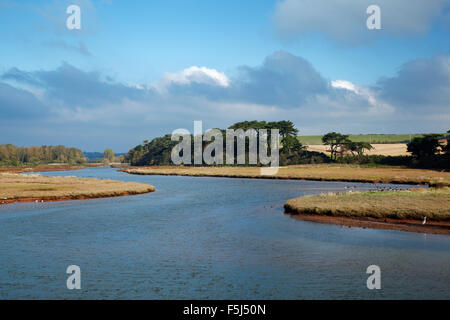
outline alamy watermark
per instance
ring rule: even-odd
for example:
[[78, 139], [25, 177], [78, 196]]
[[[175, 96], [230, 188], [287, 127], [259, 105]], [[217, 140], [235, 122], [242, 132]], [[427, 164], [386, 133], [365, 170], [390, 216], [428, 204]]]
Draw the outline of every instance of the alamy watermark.
[[79, 266], [75, 265], [69, 265], [66, 270], [66, 273], [71, 275], [67, 278], [66, 285], [68, 290], [78, 289], [77, 290], [81, 289], [81, 270]]
[[366, 272], [368, 274], [370, 274], [366, 282], [366, 285], [369, 290], [377, 289], [381, 289], [381, 270], [379, 266], [377, 265], [371, 265], [367, 267]]
[[380, 30], [381, 28], [381, 10], [379, 6], [377, 5], [371, 5], [366, 9], [366, 13], [370, 15], [367, 19], [366, 21], [366, 25], [369, 30]]
[[81, 10], [79, 6], [77, 5], [71, 5], [67, 7], [66, 12], [69, 15], [66, 20], [66, 27], [70, 30], [75, 30], [73, 29], [80, 30], [81, 28]]
[[[187, 165], [221, 165], [225, 164], [230, 165], [269, 165], [269, 168], [261, 168], [261, 174], [266, 175], [277, 174], [279, 165], [279, 129], [248, 129], [244, 131], [243, 129], [227, 129], [224, 132], [218, 129], [210, 129], [203, 133], [202, 125], [202, 121], [194, 121], [194, 131], [193, 135], [186, 129], [177, 129], [172, 132], [171, 139], [173, 141], [180, 142], [171, 150], [171, 159], [174, 164], [178, 165], [182, 164]], [[246, 150], [246, 141], [248, 138], [248, 150]], [[224, 134], [225, 136], [225, 156], [224, 153]]]
[[[69, 265], [66, 270], [66, 273], [70, 275], [67, 279], [66, 284], [67, 289], [72, 290], [76, 289], [77, 290], [81, 290], [81, 268], [77, 265]], [[376, 289], [377, 290], [381, 290], [381, 268], [377, 265], [371, 265], [366, 268], [366, 273], [370, 275], [367, 279], [366, 283], [367, 289], [372, 290]]]
[[[70, 30], [75, 30], [73, 29], [80, 30], [81, 28], [81, 10], [80, 6], [72, 4], [67, 7], [66, 12], [69, 15], [66, 20], [66, 27]], [[367, 7], [366, 12], [369, 16], [366, 21], [366, 25], [369, 30], [381, 30], [381, 8], [377, 5], [373, 4]]]

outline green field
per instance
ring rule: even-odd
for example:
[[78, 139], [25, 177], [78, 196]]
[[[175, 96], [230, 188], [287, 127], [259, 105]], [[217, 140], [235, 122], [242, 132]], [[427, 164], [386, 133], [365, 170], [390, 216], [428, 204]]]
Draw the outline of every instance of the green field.
[[[388, 143], [407, 143], [415, 137], [420, 137], [424, 134], [359, 134], [357, 135], [349, 135], [349, 140], [356, 142], [365, 142], [377, 144]], [[322, 135], [316, 135], [312, 136], [299, 136], [298, 138], [302, 144], [307, 145], [317, 145], [322, 144], [321, 137], [322, 139]]]

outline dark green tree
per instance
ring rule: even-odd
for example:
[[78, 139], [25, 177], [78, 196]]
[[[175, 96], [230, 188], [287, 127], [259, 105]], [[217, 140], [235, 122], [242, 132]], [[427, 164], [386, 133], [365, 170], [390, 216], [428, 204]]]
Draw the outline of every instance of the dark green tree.
[[438, 153], [443, 150], [443, 146], [439, 141], [443, 137], [438, 134], [428, 134], [421, 137], [415, 137], [412, 141], [407, 144], [407, 151], [412, 153], [414, 157], [419, 159], [429, 157], [434, 155]]
[[369, 150], [373, 149], [372, 145], [370, 143], [366, 142], [355, 142], [349, 141], [342, 145], [342, 147], [344, 151], [348, 151], [352, 153], [352, 155], [356, 155], [361, 156], [364, 154], [364, 150]]
[[288, 136], [292, 137], [296, 137], [299, 131], [294, 125], [291, 121], [281, 121], [277, 123], [281, 126], [279, 127], [280, 133], [280, 135], [283, 137], [288, 137]]
[[333, 132], [332, 132], [325, 134], [322, 138], [322, 140], [323, 144], [328, 145], [330, 146], [331, 160], [336, 160], [339, 149], [346, 144], [347, 144], [351, 141], [348, 139], [348, 135], [344, 135], [339, 133]]
[[281, 152], [290, 155], [294, 153], [298, 153], [304, 149], [303, 145], [300, 142], [297, 138], [298, 137], [291, 136], [287, 136], [283, 138], [281, 142], [282, 146]]

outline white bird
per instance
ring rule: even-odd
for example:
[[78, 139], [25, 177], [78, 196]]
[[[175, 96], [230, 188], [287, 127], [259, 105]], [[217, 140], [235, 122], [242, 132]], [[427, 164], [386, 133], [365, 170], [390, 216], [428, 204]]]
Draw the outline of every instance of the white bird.
[[423, 225], [426, 223], [427, 219], [427, 217], [425, 216], [423, 221], [422, 224]]

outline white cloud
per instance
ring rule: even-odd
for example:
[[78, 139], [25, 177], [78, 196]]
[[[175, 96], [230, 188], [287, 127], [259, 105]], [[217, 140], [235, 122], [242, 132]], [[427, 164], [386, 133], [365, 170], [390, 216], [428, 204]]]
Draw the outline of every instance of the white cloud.
[[376, 98], [376, 96], [372, 89], [366, 87], [358, 86], [349, 81], [345, 80], [335, 80], [330, 83], [333, 88], [346, 90], [354, 94], [363, 100], [367, 102], [368, 106], [368, 110], [366, 112], [373, 115], [385, 115], [393, 112], [394, 108], [390, 105]]
[[450, 93], [450, 55], [441, 54], [430, 58], [423, 58], [410, 61], [402, 65], [395, 76], [391, 77], [384, 77], [379, 80], [375, 89], [379, 92], [380, 97], [384, 100], [394, 105], [410, 111], [414, 110], [424, 112], [426, 109], [428, 113], [432, 111], [449, 111]]
[[331, 86], [335, 88], [339, 88], [344, 89], [358, 93], [358, 92], [355, 85], [352, 83], [348, 81], [344, 80], [333, 80], [335, 81], [331, 81]]
[[[97, 72], [86, 72], [66, 64], [54, 70], [29, 72], [13, 69], [0, 76], [1, 80], [12, 82], [15, 86], [0, 82], [0, 103], [3, 112], [0, 121], [4, 125], [14, 124], [18, 127], [24, 127], [25, 119], [33, 119], [34, 131], [45, 127], [49, 136], [60, 137], [59, 131], [78, 132], [85, 136], [83, 143], [92, 144], [92, 135], [101, 135], [106, 142], [116, 145], [120, 139], [121, 150], [125, 150], [132, 142], [169, 133], [176, 128], [190, 128], [193, 120], [203, 120], [205, 127], [212, 128], [217, 127], [224, 128], [235, 122], [254, 119], [270, 121], [290, 119], [305, 133], [304, 128], [311, 134], [334, 130], [348, 133], [369, 132], [409, 132], [413, 127], [416, 132], [448, 130], [450, 87], [450, 57], [446, 55], [411, 61], [401, 67], [397, 75], [380, 80], [375, 86], [361, 86], [344, 79], [329, 81], [317, 72], [309, 62], [302, 58], [286, 53], [280, 52], [271, 55], [258, 67], [240, 67], [240, 73], [230, 81], [224, 74], [213, 69], [192, 67], [175, 74], [167, 74], [156, 84], [163, 85], [164, 92], [154, 90], [154, 84], [150, 87], [103, 80], [104, 76]], [[17, 84], [32, 88], [28, 90], [21, 89]], [[72, 141], [82, 143], [75, 134]], [[7, 130], [3, 129], [0, 133], [12, 135]], [[33, 130], [27, 122], [27, 129]]]
[[220, 72], [215, 69], [204, 67], [192, 66], [177, 73], [165, 73], [163, 77], [160, 81], [156, 83], [151, 85], [160, 91], [164, 91], [170, 84], [187, 85], [194, 83], [203, 84], [223, 87], [227, 87], [230, 85], [230, 81], [226, 75], [222, 72]]

